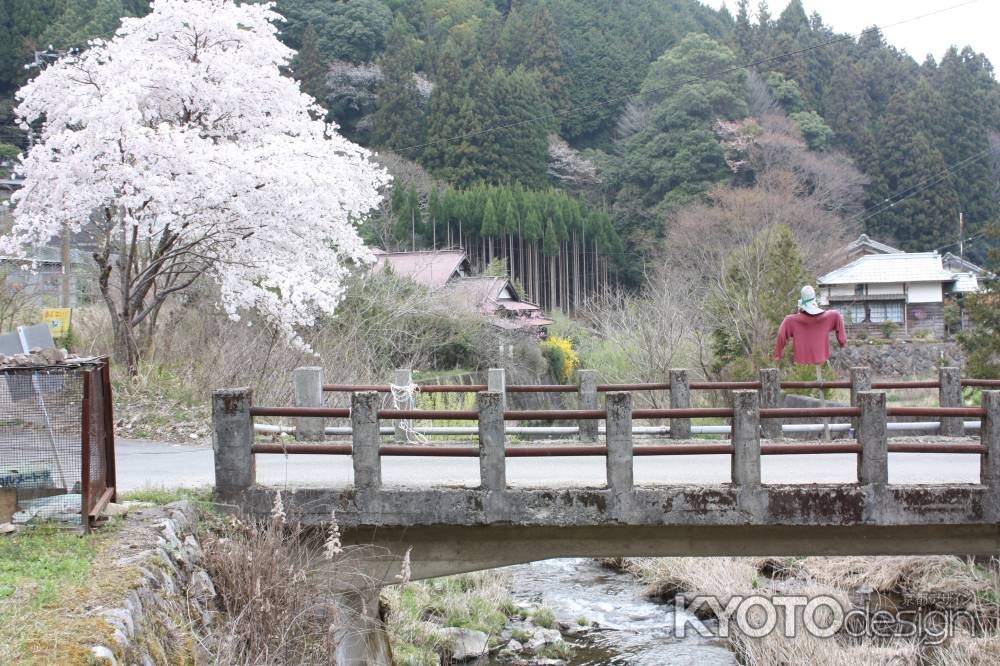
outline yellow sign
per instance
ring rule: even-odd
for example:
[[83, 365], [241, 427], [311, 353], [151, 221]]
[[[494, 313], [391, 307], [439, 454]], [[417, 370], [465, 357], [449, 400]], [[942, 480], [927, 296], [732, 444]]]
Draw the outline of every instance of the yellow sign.
[[65, 337], [69, 333], [71, 318], [71, 308], [45, 308], [42, 312], [42, 318], [49, 326], [52, 337], [57, 338]]

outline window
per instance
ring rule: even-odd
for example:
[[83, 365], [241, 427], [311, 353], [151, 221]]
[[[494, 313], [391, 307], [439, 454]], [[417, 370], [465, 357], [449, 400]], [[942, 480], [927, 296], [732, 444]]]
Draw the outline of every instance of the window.
[[844, 314], [848, 323], [860, 323], [865, 321], [866, 315], [865, 305], [862, 303], [853, 303], [846, 306]]
[[871, 323], [881, 323], [887, 321], [898, 323], [902, 323], [904, 318], [904, 304], [900, 301], [887, 301], [883, 302], [873, 302], [868, 304]]

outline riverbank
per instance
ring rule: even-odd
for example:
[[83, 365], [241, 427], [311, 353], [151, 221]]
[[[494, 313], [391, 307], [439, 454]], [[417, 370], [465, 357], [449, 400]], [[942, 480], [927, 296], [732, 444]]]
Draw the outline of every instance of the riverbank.
[[[646, 595], [684, 607], [697, 616], [725, 624], [729, 628], [728, 646], [745, 666], [806, 663], [816, 666], [849, 666], [868, 663], [891, 663], [895, 666], [950, 666], [1000, 663], [1000, 632], [998, 628], [998, 564], [995, 559], [987, 562], [951, 557], [812, 557], [808, 558], [635, 558], [614, 563], [646, 584]], [[811, 615], [819, 627], [809, 627], [810, 615], [801, 607], [790, 616], [784, 611], [793, 606], [769, 605], [768, 600], [794, 598], [823, 600]], [[743, 612], [755, 628], [766, 625], [768, 609], [774, 609], [776, 627], [760, 636], [740, 621]], [[743, 607], [743, 599], [763, 600]], [[842, 617], [836, 618], [835, 606], [842, 608]], [[828, 634], [827, 626], [839, 628]]]

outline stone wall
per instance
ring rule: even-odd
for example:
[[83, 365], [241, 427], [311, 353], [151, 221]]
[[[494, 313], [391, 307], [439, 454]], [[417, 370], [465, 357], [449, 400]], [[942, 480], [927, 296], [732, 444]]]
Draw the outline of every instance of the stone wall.
[[211, 629], [215, 621], [215, 590], [211, 579], [202, 565], [203, 553], [197, 537], [198, 513], [189, 502], [182, 501], [164, 506], [134, 511], [123, 530], [122, 540], [132, 552], [116, 561], [122, 568], [138, 568], [143, 574], [138, 586], [128, 591], [120, 607], [101, 610], [101, 616], [112, 628], [112, 640], [109, 645], [95, 645], [92, 650], [95, 664], [157, 666], [170, 663], [212, 664], [210, 650], [214, 644]]
[[870, 367], [874, 376], [883, 378], [898, 377], [932, 377], [939, 366], [965, 367], [965, 358], [959, 345], [954, 342], [927, 342], [894, 340], [887, 344], [880, 344], [881, 341], [865, 341], [854, 340], [847, 347], [840, 349], [835, 346], [831, 358], [831, 363], [839, 374], [846, 374], [849, 368], [865, 366]]

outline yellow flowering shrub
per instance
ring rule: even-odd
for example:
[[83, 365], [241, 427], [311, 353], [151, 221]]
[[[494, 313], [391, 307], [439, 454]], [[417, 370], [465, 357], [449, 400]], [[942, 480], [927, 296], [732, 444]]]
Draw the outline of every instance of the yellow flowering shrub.
[[572, 342], [568, 337], [550, 336], [540, 343], [543, 355], [548, 363], [550, 371], [554, 378], [564, 383], [569, 383], [579, 366], [579, 355], [573, 347]]

